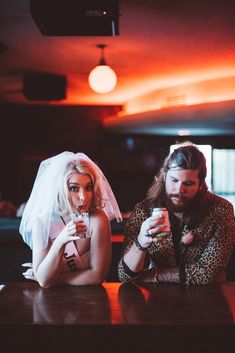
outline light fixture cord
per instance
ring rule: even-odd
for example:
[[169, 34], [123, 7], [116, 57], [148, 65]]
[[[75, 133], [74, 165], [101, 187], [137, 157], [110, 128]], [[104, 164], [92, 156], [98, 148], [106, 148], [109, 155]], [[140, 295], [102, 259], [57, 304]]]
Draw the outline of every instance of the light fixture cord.
[[101, 57], [99, 63], [99, 65], [107, 65], [107, 63], [104, 57], [104, 50], [106, 46], [106, 44], [98, 44], [97, 46], [101, 51]]

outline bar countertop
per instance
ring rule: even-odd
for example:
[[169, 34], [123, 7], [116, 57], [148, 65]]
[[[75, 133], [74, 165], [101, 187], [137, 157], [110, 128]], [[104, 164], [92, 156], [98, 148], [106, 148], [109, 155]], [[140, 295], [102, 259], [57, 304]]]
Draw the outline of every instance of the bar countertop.
[[86, 352], [151, 352], [155, 349], [159, 352], [215, 353], [222, 352], [228, 353], [234, 351], [235, 323], [235, 282], [227, 282], [215, 285], [188, 287], [175, 284], [168, 284], [137, 286], [132, 284], [108, 283], [98, 286], [82, 286], [74, 287], [64, 286], [47, 289], [40, 288], [36, 282], [30, 282], [8, 283], [0, 293], [0, 335], [4, 353], [24, 352], [67, 353], [79, 351]]

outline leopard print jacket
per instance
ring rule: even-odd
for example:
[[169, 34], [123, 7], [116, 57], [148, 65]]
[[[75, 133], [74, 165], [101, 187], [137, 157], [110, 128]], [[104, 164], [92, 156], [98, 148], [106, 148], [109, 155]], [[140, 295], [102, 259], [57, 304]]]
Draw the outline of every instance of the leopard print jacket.
[[[208, 203], [205, 214], [193, 229], [189, 229], [187, 224], [183, 224], [180, 235], [182, 237], [190, 232], [193, 234], [193, 240], [190, 244], [186, 245], [181, 241], [179, 242], [178, 255], [180, 262], [184, 264], [184, 283], [188, 285], [195, 285], [208, 284], [223, 281], [225, 280], [225, 270], [231, 256], [235, 242], [235, 220], [233, 207], [231, 203], [224, 199], [207, 191], [206, 196]], [[125, 237], [122, 256], [118, 266], [118, 271], [119, 279], [123, 282], [135, 281], [139, 277], [140, 273], [136, 274], [128, 269], [123, 260], [123, 256], [130, 248], [139, 233], [142, 222], [151, 215], [151, 208], [147, 200], [143, 200], [136, 205], [126, 226]], [[169, 237], [160, 242], [154, 243], [147, 249], [148, 255], [153, 266], [159, 268], [172, 268], [177, 265], [176, 256], [172, 233]]]

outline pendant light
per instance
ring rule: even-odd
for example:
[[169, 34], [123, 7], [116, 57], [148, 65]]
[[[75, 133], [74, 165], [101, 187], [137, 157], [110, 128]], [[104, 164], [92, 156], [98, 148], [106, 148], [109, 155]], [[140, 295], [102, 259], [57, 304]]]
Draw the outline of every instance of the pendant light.
[[117, 82], [117, 78], [116, 74], [112, 69], [110, 66], [108, 66], [104, 57], [104, 50], [107, 46], [104, 44], [98, 44], [97, 46], [101, 51], [101, 57], [99, 63], [90, 73], [88, 79], [89, 84], [92, 89], [93, 90], [98, 93], [103, 94], [111, 92], [115, 87]]

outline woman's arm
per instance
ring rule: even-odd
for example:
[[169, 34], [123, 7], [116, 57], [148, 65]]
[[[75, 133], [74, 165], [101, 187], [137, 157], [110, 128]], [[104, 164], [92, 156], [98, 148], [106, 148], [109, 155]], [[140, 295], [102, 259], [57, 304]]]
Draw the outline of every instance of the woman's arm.
[[80, 232], [84, 231], [85, 227], [80, 221], [70, 221], [63, 229], [55, 239], [56, 240], [52, 243], [49, 237], [47, 248], [43, 248], [43, 225], [39, 218], [35, 223], [33, 227], [32, 233], [33, 247], [33, 268], [34, 274], [37, 280], [42, 287], [49, 287], [57, 283], [60, 272], [61, 263], [64, 251], [64, 246], [69, 242], [80, 238], [76, 235], [76, 231]]
[[81, 285], [97, 285], [103, 282], [107, 274], [110, 267], [111, 257], [111, 248], [112, 250], [110, 224], [107, 215], [102, 211], [98, 211], [90, 216], [90, 228], [91, 232], [90, 245], [90, 268], [82, 270], [76, 272], [64, 273], [59, 274], [58, 279], [58, 284]]

